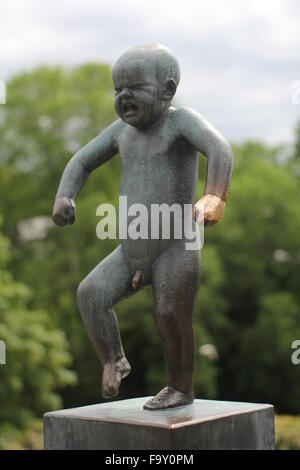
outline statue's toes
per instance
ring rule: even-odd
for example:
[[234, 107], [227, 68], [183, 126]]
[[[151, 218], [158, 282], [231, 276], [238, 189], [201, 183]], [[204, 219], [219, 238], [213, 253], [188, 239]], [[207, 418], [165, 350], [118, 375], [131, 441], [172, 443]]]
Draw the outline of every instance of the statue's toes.
[[115, 384], [106, 384], [102, 386], [102, 396], [107, 399], [109, 399], [118, 395], [119, 390], [119, 386], [118, 386]]
[[150, 399], [144, 404], [143, 409], [150, 410], [160, 409], [161, 407], [159, 403], [154, 399]]
[[159, 410], [184, 406], [188, 405], [193, 403], [193, 393], [191, 392], [185, 394], [176, 390], [171, 387], [166, 387], [154, 397], [147, 402], [145, 404], [143, 408], [149, 410]]

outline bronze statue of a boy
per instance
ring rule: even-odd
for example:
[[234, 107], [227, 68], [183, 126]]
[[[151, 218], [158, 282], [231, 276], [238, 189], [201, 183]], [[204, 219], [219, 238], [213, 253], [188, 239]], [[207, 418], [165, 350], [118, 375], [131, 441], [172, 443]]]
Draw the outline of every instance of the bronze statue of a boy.
[[[120, 118], [113, 123], [98, 136], [75, 154], [66, 167], [59, 186], [53, 211], [53, 219], [57, 225], [73, 224], [75, 216], [75, 199], [91, 171], [98, 167], [119, 153], [122, 164], [120, 195], [127, 196], [129, 204], [141, 203], [150, 208], [151, 204], [185, 205], [194, 203], [198, 172], [198, 150], [208, 158], [206, 185], [204, 194], [194, 207], [194, 219], [197, 220], [200, 208], [204, 214], [204, 225], [210, 225], [222, 220], [232, 169], [232, 153], [230, 145], [202, 116], [193, 110], [185, 107], [175, 108], [170, 105], [179, 83], [180, 75], [179, 64], [169, 49], [159, 44], [134, 47], [122, 55], [114, 65], [112, 74], [116, 94], [115, 107]], [[142, 240], [122, 239], [120, 244], [107, 258], [100, 262], [81, 283], [78, 290], [78, 302], [83, 322], [103, 365], [102, 394], [106, 399], [117, 395], [121, 381], [130, 371], [130, 366], [125, 356], [120, 337], [114, 306], [120, 300], [137, 292], [137, 288], [152, 284], [155, 312], [155, 320], [164, 351], [167, 373], [167, 386], [145, 404], [144, 408], [152, 410], [183, 406], [193, 402], [193, 375], [195, 350], [193, 326], [193, 309], [199, 285], [200, 271], [200, 250], [186, 250], [184, 237], [180, 240], [173, 237], [167, 240], [160, 238]]]

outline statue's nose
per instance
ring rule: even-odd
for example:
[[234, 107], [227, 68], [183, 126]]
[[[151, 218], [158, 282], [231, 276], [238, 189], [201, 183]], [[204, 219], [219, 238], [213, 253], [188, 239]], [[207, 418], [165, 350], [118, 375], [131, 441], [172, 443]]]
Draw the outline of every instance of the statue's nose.
[[125, 97], [130, 97], [132, 96], [130, 90], [127, 88], [123, 88], [119, 96], [120, 97], [124, 98]]

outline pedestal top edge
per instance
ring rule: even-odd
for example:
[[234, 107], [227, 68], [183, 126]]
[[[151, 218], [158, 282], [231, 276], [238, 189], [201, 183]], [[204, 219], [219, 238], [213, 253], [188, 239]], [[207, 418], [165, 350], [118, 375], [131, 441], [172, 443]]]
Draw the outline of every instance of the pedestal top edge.
[[91, 405], [69, 409], [49, 412], [44, 415], [45, 418], [65, 418], [124, 424], [159, 427], [173, 429], [200, 423], [208, 421], [221, 419], [240, 414], [245, 414], [275, 408], [271, 405], [267, 404], [246, 403], [240, 402], [208, 400], [196, 399], [193, 404], [173, 409], [151, 411], [143, 409], [144, 403], [152, 397], [144, 397]]

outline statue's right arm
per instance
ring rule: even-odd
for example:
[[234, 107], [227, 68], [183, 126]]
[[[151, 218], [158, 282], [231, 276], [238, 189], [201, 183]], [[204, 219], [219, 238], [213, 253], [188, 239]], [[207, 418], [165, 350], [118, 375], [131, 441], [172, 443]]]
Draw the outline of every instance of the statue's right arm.
[[75, 218], [75, 199], [92, 171], [113, 157], [118, 151], [118, 146], [117, 139], [123, 124], [121, 120], [117, 120], [86, 145], [73, 156], [67, 165], [62, 176], [56, 196], [52, 218], [57, 225], [73, 224]]

